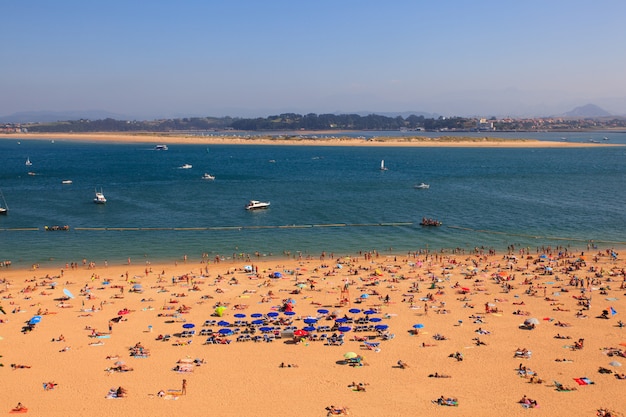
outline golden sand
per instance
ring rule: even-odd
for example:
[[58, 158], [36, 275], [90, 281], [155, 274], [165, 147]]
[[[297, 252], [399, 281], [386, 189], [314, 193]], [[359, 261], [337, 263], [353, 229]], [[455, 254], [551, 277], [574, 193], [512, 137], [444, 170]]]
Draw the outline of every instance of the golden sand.
[[[226, 259], [208, 262], [193, 258], [173, 264], [87, 265], [30, 270], [0, 269], [2, 305], [7, 315], [0, 314], [0, 344], [2, 385], [0, 412], [8, 413], [19, 401], [29, 409], [28, 414], [40, 416], [154, 416], [177, 415], [274, 416], [325, 416], [328, 405], [347, 407], [352, 416], [452, 415], [459, 416], [593, 416], [600, 407], [623, 412], [626, 381], [615, 378], [624, 368], [609, 365], [613, 361], [626, 362], [626, 358], [608, 355], [607, 347], [626, 349], [626, 329], [618, 327], [618, 321], [626, 311], [623, 260], [614, 260], [606, 251], [597, 251], [578, 262], [580, 252], [560, 257], [555, 253], [515, 254], [517, 259], [505, 259], [504, 255], [378, 256], [335, 259]], [[206, 320], [236, 321], [234, 314], [265, 314], [278, 311], [287, 299], [295, 300], [293, 325], [302, 329], [306, 316], [320, 316], [317, 309], [339, 310], [339, 316], [364, 317], [363, 313], [349, 313], [349, 308], [376, 309], [381, 320], [363, 325], [387, 324], [391, 340], [383, 340], [377, 331], [357, 331], [353, 322], [342, 346], [330, 346], [319, 340], [283, 338], [270, 342], [236, 341], [237, 335], [229, 336], [231, 344], [204, 344], [207, 336], [179, 337], [185, 323], [194, 323], [196, 333], [209, 328], [218, 332], [220, 325], [203, 326]], [[592, 305], [587, 311], [578, 302], [582, 291], [569, 283], [573, 277], [581, 278]], [[350, 366], [343, 361], [347, 351], [364, 356], [364, 366]], [[151, 353], [147, 358], [131, 357], [129, 349], [139, 342]], [[441, 396], [457, 398], [458, 406], [441, 406], [431, 402]], [[122, 386], [127, 392], [125, 398], [105, 399], [110, 389]], [[525, 395], [537, 401], [539, 407], [527, 410], [517, 402]], [[528, 317], [540, 320], [534, 331], [518, 328]], [[41, 320], [31, 331], [23, 330], [29, 320], [40, 312]], [[524, 348], [532, 352], [529, 358], [514, 358], [516, 350]], [[555, 388], [555, 381], [577, 389], [563, 393]], [[120, 362], [134, 370], [127, 372], [110, 372]], [[222, 318], [214, 316], [216, 305], [227, 305]], [[380, 344], [372, 350], [354, 337]], [[578, 385], [575, 378], [588, 377], [594, 384]], [[178, 395], [183, 379], [187, 380], [187, 395]], [[351, 389], [351, 383], [364, 383], [365, 391]], [[189, 372], [173, 371], [179, 360]], [[335, 325], [322, 316], [316, 325]], [[417, 323], [424, 325], [417, 335], [410, 332]], [[186, 364], [196, 358], [205, 361], [199, 366]], [[579, 339], [584, 339], [583, 349], [572, 348]], [[542, 380], [531, 384], [531, 370]], [[449, 356], [457, 352], [464, 356], [461, 362]], [[396, 366], [400, 359], [409, 365], [405, 370]], [[520, 364], [528, 369], [525, 378], [518, 370]], [[431, 378], [435, 371], [451, 378]], [[56, 383], [52, 390], [43, 389], [46, 382]], [[172, 335], [169, 341], [156, 340], [164, 334]], [[273, 272], [281, 272], [281, 278], [268, 278]], [[608, 319], [596, 318], [609, 309]], [[131, 292], [134, 285], [141, 285], [141, 292]], [[249, 264], [259, 275], [244, 270]], [[66, 301], [64, 289], [74, 297]], [[612, 373], [598, 373], [602, 366]], [[572, 339], [556, 339], [557, 333]], [[348, 293], [341, 291], [348, 281]], [[513, 287], [505, 293], [503, 284]], [[435, 340], [436, 333], [447, 340]]]
[[[432, 138], [419, 136], [402, 138], [396, 137], [379, 137], [367, 140], [350, 137], [340, 137], [341, 132], [324, 132], [330, 135], [339, 135], [335, 138], [311, 138], [294, 136], [287, 138], [238, 136], [237, 133], [206, 136], [175, 134], [143, 133], [132, 134], [118, 133], [36, 133], [2, 134], [0, 138], [13, 138], [21, 140], [31, 140], [56, 139], [95, 142], [128, 143], [177, 144], [183, 144], [264, 145], [349, 146], [390, 147], [472, 147], [495, 148], [575, 148], [599, 146], [624, 146], [617, 144], [605, 144], [574, 142], [540, 141], [533, 139], [520, 139], [516, 140], [495, 138], [447, 137]], [[318, 132], [299, 132], [303, 135], [309, 134], [325, 134]]]

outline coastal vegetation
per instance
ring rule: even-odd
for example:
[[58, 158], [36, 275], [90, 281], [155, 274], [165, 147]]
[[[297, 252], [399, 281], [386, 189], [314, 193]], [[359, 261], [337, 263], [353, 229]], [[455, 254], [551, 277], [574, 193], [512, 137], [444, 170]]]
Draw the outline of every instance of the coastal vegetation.
[[395, 117], [373, 114], [363, 116], [358, 114], [308, 114], [284, 113], [284, 114], [255, 118], [211, 117], [196, 117], [142, 121], [107, 118], [96, 120], [85, 119], [37, 123], [5, 124], [0, 130], [4, 132], [63, 133], [122, 132], [152, 132], [159, 133], [213, 131], [233, 130], [266, 132], [287, 131], [394, 131], [400, 130], [415, 131], [553, 131], [626, 129], [626, 119], [619, 117], [593, 118], [538, 118], [518, 119], [512, 118], [498, 119], [494, 117], [486, 119], [459, 117], [428, 117], [412, 114], [405, 117], [399, 115]]

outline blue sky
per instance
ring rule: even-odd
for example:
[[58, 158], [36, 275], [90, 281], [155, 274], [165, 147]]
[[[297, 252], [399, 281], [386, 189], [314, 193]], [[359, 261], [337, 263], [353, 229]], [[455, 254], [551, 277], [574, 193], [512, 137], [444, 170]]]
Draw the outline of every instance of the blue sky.
[[320, 113], [424, 111], [448, 116], [555, 115], [592, 102], [615, 114], [626, 114], [626, 24], [626, 1], [535, 0], [519, 1], [496, 0], [388, 1], [346, 0], [288, 1], [134, 0], [104, 2], [27, 0], [3, 2], [0, 41], [3, 57], [0, 66], [0, 116], [25, 111], [103, 110], [138, 119], [190, 116], [264, 116], [285, 112]]

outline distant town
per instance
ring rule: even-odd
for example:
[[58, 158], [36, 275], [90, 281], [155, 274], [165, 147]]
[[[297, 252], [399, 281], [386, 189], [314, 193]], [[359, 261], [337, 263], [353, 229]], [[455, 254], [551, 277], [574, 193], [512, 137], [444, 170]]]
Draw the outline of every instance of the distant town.
[[150, 121], [120, 120], [109, 118], [94, 120], [85, 119], [51, 122], [5, 123], [0, 128], [0, 133], [74, 133], [111, 132], [138, 133], [143, 132], [166, 133], [240, 131], [272, 132], [281, 131], [413, 131], [454, 132], [522, 132], [615, 130], [626, 129], [626, 117], [616, 116], [594, 117], [499, 118], [436, 117], [431, 118], [420, 115], [398, 116], [394, 117], [372, 114], [363, 116], [356, 114], [313, 114], [301, 115], [293, 113], [287, 113], [263, 118], [199, 117], [154, 120]]

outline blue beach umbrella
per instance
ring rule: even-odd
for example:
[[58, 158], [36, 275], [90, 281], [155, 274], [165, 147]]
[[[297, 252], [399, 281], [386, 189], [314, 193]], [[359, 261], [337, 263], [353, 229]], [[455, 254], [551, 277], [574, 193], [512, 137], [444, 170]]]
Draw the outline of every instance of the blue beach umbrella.
[[254, 318], [258, 318], [263, 317], [263, 314], [259, 313], [255, 313], [251, 314], [251, 317]]
[[296, 314], [295, 312], [291, 311], [286, 311], [282, 313], [288, 316], [292, 316]]
[[246, 314], [241, 313], [238, 313], [234, 314], [234, 317], [237, 318], [245, 318], [246, 316]]
[[261, 327], [260, 326], [259, 330], [264, 333], [273, 331], [273, 327], [265, 326]]
[[313, 326], [305, 326], [307, 327], [303, 327], [303, 330], [310, 332], [312, 332], [316, 330], [317, 329]]
[[329, 312], [329, 310], [325, 309], [319, 309], [318, 308], [317, 313], [322, 314], [328, 314]]
[[369, 315], [373, 314], [377, 314], [377, 311], [373, 310], [368, 310], [364, 311], [364, 314]]
[[383, 320], [379, 317], [373, 317], [369, 319], [370, 322], [374, 322], [374, 323], [382, 321]]
[[347, 322], [347, 319], [342, 317], [340, 318], [338, 318], [334, 321], [338, 323], [343, 323]]
[[262, 325], [264, 324], [264, 320], [259, 319], [257, 320], [253, 320], [251, 323], [251, 324], [256, 325]]
[[420, 323], [418, 324], [413, 325], [413, 328], [418, 329], [424, 328], [424, 325]]
[[352, 330], [352, 328], [348, 326], [343, 326], [338, 328], [338, 331], [343, 333], [348, 332]]
[[74, 298], [73, 294], [67, 289], [64, 289], [63, 292], [66, 296], [70, 298]]
[[233, 331], [230, 329], [226, 328], [222, 328], [217, 332], [223, 335], [229, 335], [233, 334]]
[[304, 323], [309, 324], [313, 324], [317, 323], [318, 320], [314, 318], [306, 318], [302, 321], [304, 321]]
[[42, 316], [38, 315], [36, 315], [31, 318], [28, 323], [32, 325], [40, 323], [42, 319]]
[[376, 325], [375, 328], [377, 330], [386, 330], [389, 326], [385, 324], [380, 324], [382, 325]]
[[356, 308], [353, 308], [349, 310], [350, 313], [357, 314], [361, 312], [361, 310]]
[[186, 329], [190, 329], [195, 327], [195, 324], [191, 323], [186, 323], [181, 326]]
[[369, 298], [369, 294], [365, 293], [364, 293], [362, 294], [361, 294], [360, 298], [365, 299]]
[[219, 321], [218, 324], [218, 326], [227, 327], [231, 325], [228, 321]]
[[277, 317], [280, 314], [277, 312], [273, 312], [275, 311], [267, 313], [267, 316], [273, 318]]

